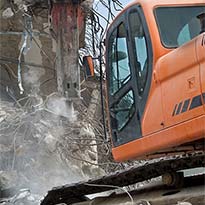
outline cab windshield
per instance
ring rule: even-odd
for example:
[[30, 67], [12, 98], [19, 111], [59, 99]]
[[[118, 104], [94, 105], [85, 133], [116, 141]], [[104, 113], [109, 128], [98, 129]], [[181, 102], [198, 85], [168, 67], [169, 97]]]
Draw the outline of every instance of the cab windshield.
[[165, 47], [170, 48], [175, 48], [180, 46], [189, 41], [201, 33], [205, 32], [205, 6], [190, 6], [188, 7], [159, 7], [155, 9], [155, 14], [162, 43]]

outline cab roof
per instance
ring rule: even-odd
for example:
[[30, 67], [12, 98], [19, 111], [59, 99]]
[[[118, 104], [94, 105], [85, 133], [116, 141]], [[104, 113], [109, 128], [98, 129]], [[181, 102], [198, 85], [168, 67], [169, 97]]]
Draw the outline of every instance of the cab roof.
[[131, 3], [127, 5], [129, 6], [133, 4], [140, 3], [138, 4], [145, 5], [151, 7], [163, 6], [174, 5], [186, 5], [191, 4], [189, 5], [200, 4], [205, 4], [205, 1], [203, 0], [135, 0]]
[[113, 23], [114, 23], [118, 16], [119, 16], [132, 6], [135, 5], [140, 4], [146, 10], [152, 11], [153, 9], [157, 7], [168, 6], [186, 6], [201, 5], [205, 5], [205, 0], [134, 0], [131, 2], [118, 14], [110, 25], [109, 28], [110, 28]]

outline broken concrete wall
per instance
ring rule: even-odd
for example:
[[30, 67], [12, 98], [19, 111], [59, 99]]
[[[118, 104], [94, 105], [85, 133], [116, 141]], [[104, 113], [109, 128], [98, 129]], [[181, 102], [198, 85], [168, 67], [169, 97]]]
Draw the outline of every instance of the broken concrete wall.
[[[53, 186], [61, 185], [67, 183], [94, 176], [98, 176], [102, 174], [102, 170], [98, 168], [98, 161], [96, 133], [101, 134], [101, 125], [98, 120], [100, 107], [98, 103], [100, 99], [98, 82], [94, 81], [83, 83], [82, 88], [82, 100], [75, 105], [75, 110], [68, 111], [69, 115], [64, 115], [66, 107], [64, 99], [60, 98], [56, 92], [55, 49], [55, 44], [50, 36], [48, 28], [48, 17], [46, 9], [39, 8], [34, 11], [30, 24], [26, 25], [24, 12], [18, 3], [22, 1], [15, 1], [17, 4], [10, 4], [9, 1], [3, 0], [0, 6], [0, 81], [1, 88], [0, 111], [0, 178], [2, 183], [2, 179], [9, 179], [6, 187], [0, 189], [15, 187], [32, 189], [35, 193], [39, 192], [44, 193]], [[24, 92], [21, 95], [18, 83], [18, 70], [20, 68]], [[22, 47], [26, 41], [25, 52], [20, 56]], [[29, 26], [34, 28], [28, 32]], [[25, 34], [28, 38], [25, 42]]]
[[[55, 52], [53, 52], [53, 43], [48, 31], [48, 22], [47, 11], [44, 9], [39, 12], [39, 16], [32, 16], [31, 21], [33, 29], [31, 34], [27, 32], [26, 28], [25, 15], [23, 18], [23, 11], [19, 10], [10, 17], [3, 15], [6, 10], [12, 6], [5, 2], [8, 2], [4, 0], [1, 4], [1, 22], [0, 26], [1, 36], [0, 34], [1, 41], [0, 46], [1, 67], [1, 80], [5, 79], [7, 74], [13, 72], [12, 79], [12, 85], [15, 85], [13, 89], [16, 96], [20, 97], [16, 80], [18, 73], [18, 61], [21, 49], [24, 42], [25, 35], [28, 35], [27, 46], [28, 48], [26, 53], [22, 55], [20, 68], [21, 66], [22, 83], [26, 90], [26, 94], [34, 91], [34, 89], [38, 90], [42, 95], [47, 95], [56, 90], [55, 67]], [[11, 80], [5, 82], [4, 86], [11, 84]], [[32, 40], [28, 39], [32, 36]], [[7, 72], [4, 71], [6, 68]], [[18, 9], [18, 6], [15, 8]]]

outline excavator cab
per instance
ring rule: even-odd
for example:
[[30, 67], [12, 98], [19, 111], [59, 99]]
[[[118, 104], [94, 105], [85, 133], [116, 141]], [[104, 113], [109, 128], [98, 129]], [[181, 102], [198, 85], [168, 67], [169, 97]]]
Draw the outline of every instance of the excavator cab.
[[[202, 0], [198, 0], [194, 3], [190, 0], [182, 3], [176, 2], [163, 1], [163, 3], [153, 1], [148, 3], [146, 0], [141, 0], [132, 3], [128, 6], [118, 15], [110, 26], [107, 33], [106, 40], [106, 80], [109, 123], [109, 129], [112, 141], [112, 152], [116, 161], [121, 161], [133, 159], [144, 159], [167, 155], [171, 154], [192, 152], [204, 150], [205, 124], [205, 36], [204, 28], [205, 20], [205, 5]], [[90, 74], [93, 67], [89, 56], [84, 64]]]
[[[142, 136], [141, 123], [141, 119], [150, 87], [152, 68], [152, 48], [151, 41], [146, 23], [141, 20], [145, 18], [140, 7], [136, 6], [129, 10], [129, 20], [130, 25], [125, 23], [124, 19], [124, 15], [120, 16], [115, 23], [115, 28], [108, 32], [107, 55], [107, 84], [109, 96], [108, 99], [109, 103], [110, 119], [112, 134], [112, 141], [114, 146], [119, 146], [139, 138]], [[124, 58], [119, 58], [119, 53], [124, 53]], [[128, 45], [128, 37], [130, 41]]]
[[170, 1], [166, 1], [161, 4], [156, 2], [138, 1], [133, 3], [127, 7], [119, 14], [111, 25], [107, 33], [106, 42], [106, 76], [108, 103], [109, 124], [113, 147], [112, 152], [116, 161], [121, 161], [138, 158], [146, 158], [154, 154], [175, 152], [180, 147], [189, 147], [193, 145], [192, 149], [195, 149], [195, 141], [203, 146], [205, 134], [205, 108], [204, 104], [205, 92], [205, 47], [204, 43], [205, 35], [203, 28], [205, 8], [204, 1], [193, 2], [188, 0], [178, 6], [170, 4]]

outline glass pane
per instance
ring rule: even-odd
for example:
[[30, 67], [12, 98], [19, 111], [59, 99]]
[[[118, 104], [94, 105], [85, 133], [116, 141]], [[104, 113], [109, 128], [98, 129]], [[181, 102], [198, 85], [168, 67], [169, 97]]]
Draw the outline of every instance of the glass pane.
[[118, 91], [123, 85], [127, 83], [130, 78], [130, 71], [128, 55], [128, 51], [126, 39], [126, 31], [123, 23], [122, 23], [117, 27], [116, 31], [114, 31], [109, 40], [109, 44], [111, 47], [111, 49], [109, 49], [109, 65], [111, 69], [110, 74], [110, 94], [112, 95]]
[[122, 97], [120, 101], [111, 108], [112, 116], [113, 119], [113, 116], [116, 121], [116, 126], [118, 131], [122, 130], [124, 127], [129, 121], [132, 117], [135, 111], [134, 104], [134, 95], [132, 90], [131, 90], [123, 97]]
[[143, 93], [147, 77], [148, 67], [148, 61], [147, 48], [145, 35], [142, 23], [138, 14], [136, 11], [132, 11], [134, 12], [130, 13], [129, 18], [130, 25], [133, 45], [134, 47], [134, 52], [136, 63], [138, 90], [140, 95]]
[[156, 9], [156, 13], [157, 21], [162, 42], [166, 47], [177, 47], [189, 41], [198, 35], [203, 32], [205, 32], [205, 6], [199, 6], [197, 7], [160, 7]]
[[188, 24], [186, 24], [181, 31], [178, 36], [178, 40], [177, 38], [178, 45], [181, 45], [189, 41], [191, 38], [189, 30], [189, 28]]

